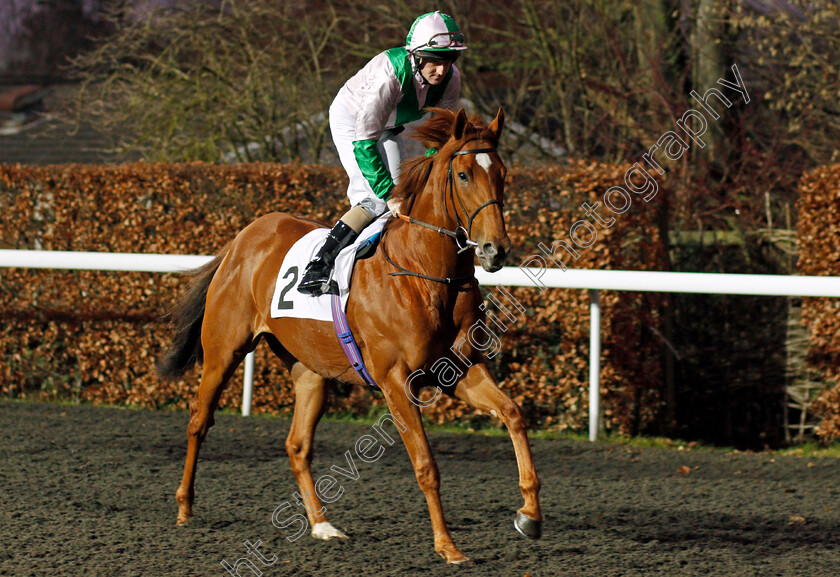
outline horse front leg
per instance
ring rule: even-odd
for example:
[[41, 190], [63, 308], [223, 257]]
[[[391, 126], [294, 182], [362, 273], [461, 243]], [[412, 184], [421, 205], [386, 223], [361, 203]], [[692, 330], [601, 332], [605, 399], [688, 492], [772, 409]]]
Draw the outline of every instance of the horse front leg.
[[497, 386], [483, 363], [472, 365], [463, 379], [457, 384], [454, 392], [457, 397], [474, 407], [500, 418], [506, 425], [513, 443], [519, 472], [519, 486], [525, 502], [523, 507], [518, 510], [514, 523], [516, 529], [524, 536], [535, 539], [540, 538], [542, 530], [542, 518], [539, 500], [540, 483], [533, 460], [521, 408], [503, 392]]
[[408, 370], [393, 370], [390, 376], [397, 377], [390, 379], [389, 386], [381, 388], [392, 415], [399, 422], [397, 426], [412, 463], [418, 483], [426, 498], [433, 530], [435, 551], [449, 563], [458, 564], [469, 560], [455, 545], [446, 525], [440, 493], [440, 478], [439, 471], [423, 427], [419, 408], [410, 401], [404, 392], [404, 384], [408, 376]]

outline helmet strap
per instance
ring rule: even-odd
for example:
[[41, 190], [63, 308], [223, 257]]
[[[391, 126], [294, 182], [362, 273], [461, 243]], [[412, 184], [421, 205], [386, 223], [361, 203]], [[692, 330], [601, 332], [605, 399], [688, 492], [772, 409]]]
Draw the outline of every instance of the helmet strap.
[[421, 69], [423, 62], [423, 58], [419, 57], [413, 52], [410, 53], [413, 72], [415, 74], [420, 74], [422, 84], [429, 84], [425, 77], [422, 73]]

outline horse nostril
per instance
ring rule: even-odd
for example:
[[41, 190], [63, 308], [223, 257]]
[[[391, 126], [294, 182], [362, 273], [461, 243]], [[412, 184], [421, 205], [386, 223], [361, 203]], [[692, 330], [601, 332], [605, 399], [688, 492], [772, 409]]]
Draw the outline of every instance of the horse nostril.
[[488, 242], [483, 245], [482, 250], [483, 254], [488, 258], [493, 258], [497, 253], [497, 249], [492, 243]]
[[498, 262], [505, 262], [506, 258], [510, 251], [511, 245], [509, 238], [505, 238], [503, 242], [498, 245], [496, 258]]

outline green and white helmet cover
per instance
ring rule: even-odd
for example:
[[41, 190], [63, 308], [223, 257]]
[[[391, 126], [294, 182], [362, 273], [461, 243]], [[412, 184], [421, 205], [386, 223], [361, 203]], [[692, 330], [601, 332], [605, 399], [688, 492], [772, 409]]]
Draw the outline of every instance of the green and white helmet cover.
[[433, 58], [449, 60], [455, 60], [460, 52], [468, 48], [464, 43], [464, 36], [452, 17], [437, 11], [421, 15], [413, 22], [406, 39], [406, 50], [412, 55], [423, 58]]

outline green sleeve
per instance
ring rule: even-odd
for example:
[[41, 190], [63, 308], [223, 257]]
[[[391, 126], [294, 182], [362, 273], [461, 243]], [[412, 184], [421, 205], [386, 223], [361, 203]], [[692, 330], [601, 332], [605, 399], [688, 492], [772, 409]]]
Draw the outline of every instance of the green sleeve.
[[378, 197], [387, 200], [393, 185], [393, 180], [384, 163], [379, 153], [376, 140], [353, 141], [355, 157], [362, 173], [369, 182], [374, 193]]

